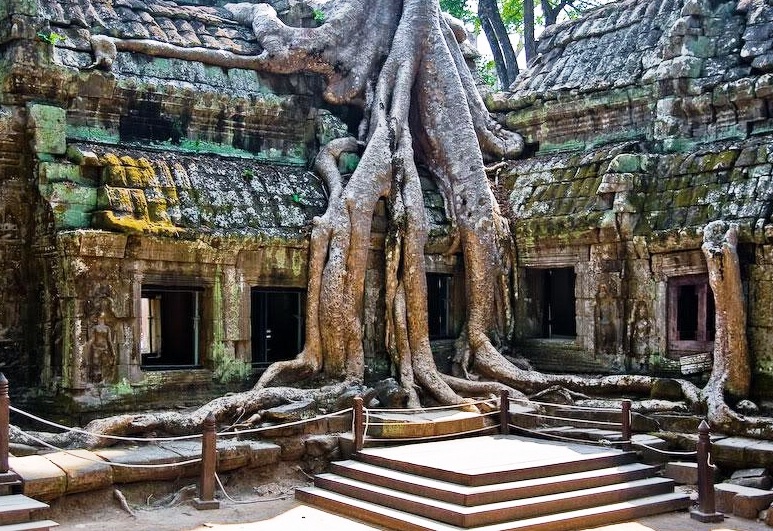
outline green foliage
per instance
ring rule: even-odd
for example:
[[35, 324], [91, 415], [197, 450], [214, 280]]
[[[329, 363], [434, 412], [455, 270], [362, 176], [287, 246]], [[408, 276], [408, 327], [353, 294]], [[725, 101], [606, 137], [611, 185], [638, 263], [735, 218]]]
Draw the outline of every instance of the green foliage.
[[326, 18], [326, 17], [325, 13], [321, 10], [315, 8], [315, 9], [312, 10], [313, 18], [317, 23], [321, 25], [325, 22]]
[[242, 172], [242, 178], [245, 180], [251, 180], [254, 176], [254, 172], [253, 170], [248, 168], [249, 169], [244, 169]]
[[62, 34], [59, 34], [50, 30], [44, 30], [36, 34], [39, 39], [52, 45], [56, 45], [60, 41], [66, 40], [66, 36]]
[[496, 88], [498, 84], [498, 79], [495, 64], [493, 60], [479, 60], [477, 63], [477, 67], [478, 73], [485, 84], [493, 88]]
[[500, 9], [502, 20], [510, 32], [511, 31], [523, 32], [524, 17], [523, 0], [502, 0]]
[[440, 0], [440, 6], [443, 11], [465, 22], [473, 24], [477, 27], [477, 17], [468, 7], [468, 0]]

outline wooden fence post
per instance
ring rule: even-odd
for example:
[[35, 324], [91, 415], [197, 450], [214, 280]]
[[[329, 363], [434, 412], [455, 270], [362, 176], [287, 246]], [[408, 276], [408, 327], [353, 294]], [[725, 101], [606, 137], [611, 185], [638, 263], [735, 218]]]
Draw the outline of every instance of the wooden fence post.
[[199, 497], [193, 500], [195, 508], [199, 510], [220, 509], [220, 502], [214, 499], [217, 462], [216, 419], [211, 411], [202, 423], [202, 453], [201, 470], [199, 486]]
[[509, 391], [506, 389], [500, 389], [500, 433], [503, 435], [509, 435], [510, 430], [509, 429], [510, 422], [509, 411]]
[[0, 372], [0, 474], [6, 474], [9, 470], [9, 409], [10, 405], [9, 392], [9, 383], [4, 374]]
[[363, 398], [357, 395], [354, 399], [354, 406], [353, 410], [354, 418], [353, 426], [355, 451], [358, 452], [363, 449], [364, 441], [364, 413]]
[[632, 448], [631, 442], [632, 440], [631, 417], [631, 400], [626, 399], [622, 401], [621, 426], [623, 441], [622, 449], [629, 452]]
[[698, 427], [699, 437], [697, 445], [698, 482], [698, 508], [691, 509], [690, 514], [692, 519], [707, 523], [715, 523], [724, 521], [724, 514], [716, 511], [715, 506], [714, 474], [713, 469], [709, 462], [710, 452], [710, 427], [704, 419]]

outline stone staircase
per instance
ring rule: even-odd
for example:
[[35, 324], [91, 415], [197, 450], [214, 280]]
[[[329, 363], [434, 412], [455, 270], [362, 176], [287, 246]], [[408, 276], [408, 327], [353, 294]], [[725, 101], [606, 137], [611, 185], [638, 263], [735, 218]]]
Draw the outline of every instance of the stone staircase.
[[367, 448], [355, 454], [354, 459], [334, 463], [329, 473], [317, 475], [314, 486], [297, 490], [296, 497], [301, 501], [389, 528], [416, 531], [470, 529], [480, 531], [535, 530], [569, 530], [629, 520], [643, 516], [688, 508], [689, 496], [674, 492], [674, 482], [657, 476], [657, 467], [637, 463], [635, 453], [587, 446], [552, 443], [514, 436], [486, 436], [385, 448]]
[[50, 520], [37, 520], [36, 514], [48, 508], [48, 505], [19, 493], [22, 483], [19, 477], [13, 472], [0, 473], [0, 531], [47, 531], [59, 525], [55, 522]]

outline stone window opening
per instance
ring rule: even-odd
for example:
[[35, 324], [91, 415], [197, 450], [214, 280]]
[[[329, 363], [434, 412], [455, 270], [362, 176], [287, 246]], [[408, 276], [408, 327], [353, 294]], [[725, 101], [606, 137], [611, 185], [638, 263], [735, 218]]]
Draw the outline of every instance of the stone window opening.
[[292, 359], [302, 350], [304, 344], [306, 293], [303, 289], [286, 289], [252, 288], [251, 293], [251, 332], [252, 364], [258, 366], [266, 366], [274, 362]]
[[707, 352], [712, 350], [715, 333], [715, 320], [714, 297], [706, 275], [689, 275], [669, 279], [668, 288], [668, 300], [669, 350], [688, 352]]
[[431, 273], [427, 273], [426, 277], [427, 281], [427, 296], [428, 324], [429, 338], [433, 340], [440, 339], [446, 339], [454, 337], [453, 295], [454, 282], [453, 275], [447, 274]]
[[140, 304], [140, 341], [141, 369], [146, 370], [159, 370], [197, 368], [201, 367], [200, 349], [201, 288], [151, 286], [143, 286]]

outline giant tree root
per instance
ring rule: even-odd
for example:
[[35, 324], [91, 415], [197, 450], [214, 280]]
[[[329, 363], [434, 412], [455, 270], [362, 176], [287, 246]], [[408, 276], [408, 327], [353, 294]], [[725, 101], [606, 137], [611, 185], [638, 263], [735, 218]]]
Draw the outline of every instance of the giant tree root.
[[[84, 428], [90, 435], [72, 431], [60, 433], [30, 432], [34, 436], [57, 448], [89, 448], [110, 446], [121, 442], [101, 435], [128, 436], [181, 436], [201, 433], [204, 419], [212, 412], [219, 424], [229, 425], [237, 419], [246, 418], [261, 411], [293, 402], [313, 401], [320, 410], [332, 412], [346, 405], [346, 396], [349, 407], [355, 394], [364, 394], [368, 388], [352, 382], [345, 382], [314, 389], [302, 389], [290, 387], [275, 387], [256, 389], [217, 398], [191, 412], [170, 411], [138, 414], [124, 414], [95, 420], [88, 423]], [[38, 442], [28, 437], [16, 427], [11, 432], [11, 441], [38, 447]]]

